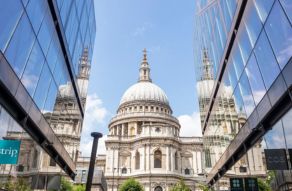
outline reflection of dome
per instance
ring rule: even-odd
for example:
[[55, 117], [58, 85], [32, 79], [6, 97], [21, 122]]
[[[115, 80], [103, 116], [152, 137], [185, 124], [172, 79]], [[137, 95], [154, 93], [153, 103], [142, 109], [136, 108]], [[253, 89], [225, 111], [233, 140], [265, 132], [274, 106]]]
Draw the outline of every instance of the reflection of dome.
[[160, 103], [168, 105], [169, 104], [168, 99], [165, 93], [161, 88], [154, 84], [148, 81], [141, 81], [137, 83], [128, 88], [122, 97], [121, 102], [120, 100], [120, 105], [127, 102], [136, 101], [153, 101], [160, 102]]
[[67, 82], [69, 83], [61, 85], [59, 87], [59, 95], [62, 97], [69, 97], [74, 96], [73, 88], [72, 87], [71, 83]]

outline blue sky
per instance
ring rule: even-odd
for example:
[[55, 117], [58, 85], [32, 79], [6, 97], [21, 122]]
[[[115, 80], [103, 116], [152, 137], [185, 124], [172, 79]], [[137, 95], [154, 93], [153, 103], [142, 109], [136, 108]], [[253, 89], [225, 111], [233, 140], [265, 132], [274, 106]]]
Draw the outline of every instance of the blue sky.
[[[186, 0], [182, 1], [168, 0], [149, 0], [145, 1], [131, 0], [95, 0], [96, 23], [97, 29], [94, 51], [92, 61], [91, 75], [89, 85], [86, 113], [84, 123], [81, 146], [90, 148], [90, 139], [89, 135], [91, 131], [99, 131], [107, 135], [107, 125], [110, 119], [115, 113], [120, 101], [121, 97], [128, 87], [137, 82], [138, 76], [138, 71], [142, 57], [142, 51], [145, 47], [148, 51], [148, 59], [151, 69], [151, 75], [153, 82], [162, 88], [166, 93], [169, 99], [174, 115], [180, 120], [183, 130], [182, 135], [197, 135], [199, 130], [198, 103], [195, 86], [195, 69], [193, 49], [194, 19], [195, 0]], [[84, 152], [85, 155], [89, 153]]]

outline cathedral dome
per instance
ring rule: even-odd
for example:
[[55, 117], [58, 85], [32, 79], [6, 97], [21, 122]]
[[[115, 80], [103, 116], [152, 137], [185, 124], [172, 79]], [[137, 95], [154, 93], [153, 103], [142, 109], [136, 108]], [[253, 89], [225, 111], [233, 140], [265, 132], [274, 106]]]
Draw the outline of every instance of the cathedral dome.
[[160, 103], [168, 105], [169, 104], [168, 99], [165, 93], [161, 88], [154, 84], [148, 81], [141, 81], [137, 83], [128, 88], [122, 97], [120, 104], [121, 105], [127, 102], [138, 101], [153, 101], [160, 102]]

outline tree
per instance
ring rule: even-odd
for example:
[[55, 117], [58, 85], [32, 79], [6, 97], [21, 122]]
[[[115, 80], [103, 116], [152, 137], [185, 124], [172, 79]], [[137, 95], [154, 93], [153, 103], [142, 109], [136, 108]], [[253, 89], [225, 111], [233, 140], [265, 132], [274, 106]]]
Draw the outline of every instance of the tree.
[[191, 191], [191, 189], [187, 186], [183, 180], [181, 180], [175, 184], [170, 190], [173, 191]]
[[13, 179], [9, 177], [5, 183], [0, 184], [0, 189], [4, 189], [8, 191], [31, 191], [30, 185], [25, 179], [18, 177], [20, 178]]
[[204, 184], [200, 184], [199, 187], [202, 191], [212, 191], [212, 189], [211, 189], [206, 185]]
[[60, 191], [73, 191], [73, 184], [67, 180], [63, 177], [62, 176], [61, 181]]
[[85, 191], [85, 185], [74, 185], [73, 190], [74, 191]]
[[120, 191], [144, 191], [144, 188], [143, 187], [139, 182], [132, 178], [131, 178], [127, 180], [121, 185], [121, 186], [119, 190]]
[[259, 191], [272, 191], [270, 185], [267, 183], [268, 182], [260, 178], [258, 178], [258, 185]]

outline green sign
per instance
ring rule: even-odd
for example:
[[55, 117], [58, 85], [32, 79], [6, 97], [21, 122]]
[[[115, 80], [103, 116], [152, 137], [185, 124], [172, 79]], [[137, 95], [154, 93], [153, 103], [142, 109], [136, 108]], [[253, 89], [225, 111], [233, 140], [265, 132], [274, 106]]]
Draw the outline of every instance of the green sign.
[[17, 164], [19, 153], [21, 141], [17, 140], [0, 140], [0, 164]]

